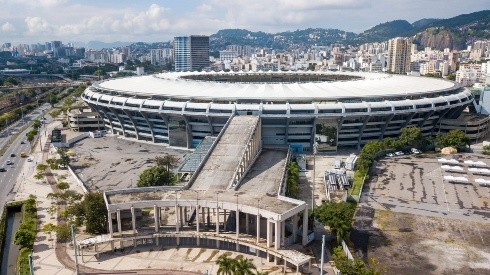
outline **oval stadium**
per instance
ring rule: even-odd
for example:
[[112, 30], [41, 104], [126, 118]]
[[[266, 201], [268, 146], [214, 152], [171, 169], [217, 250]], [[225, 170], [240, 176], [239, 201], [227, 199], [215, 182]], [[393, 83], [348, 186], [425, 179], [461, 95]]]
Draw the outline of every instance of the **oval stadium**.
[[96, 83], [86, 89], [82, 96], [85, 102], [102, 117], [107, 129], [114, 134], [126, 137], [187, 148], [195, 148], [205, 137], [218, 135], [230, 116], [244, 115], [259, 116], [261, 121], [261, 138], [264, 146], [289, 146], [299, 152], [312, 152], [315, 145], [319, 151], [336, 151], [338, 147], [359, 147], [368, 141], [398, 136], [401, 128], [412, 125], [420, 127], [425, 135], [433, 134], [436, 126], [442, 118], [457, 118], [474, 99], [470, 92], [456, 83], [440, 79], [376, 73], [278, 72], [240, 72], [236, 73], [214, 72], [181, 72], [114, 79]]

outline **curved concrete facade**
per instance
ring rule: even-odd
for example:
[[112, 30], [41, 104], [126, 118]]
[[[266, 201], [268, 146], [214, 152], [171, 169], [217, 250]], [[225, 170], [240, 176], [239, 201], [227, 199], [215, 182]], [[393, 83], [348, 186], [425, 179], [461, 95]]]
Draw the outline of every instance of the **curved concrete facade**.
[[[108, 130], [126, 137], [191, 148], [196, 146], [206, 136], [218, 134], [231, 115], [259, 115], [262, 120], [262, 141], [264, 145], [293, 145], [306, 152], [311, 151], [316, 141], [328, 143], [334, 149], [345, 146], [360, 146], [368, 141], [398, 136], [401, 128], [411, 125], [419, 126], [426, 135], [432, 134], [441, 118], [457, 118], [474, 99], [470, 92], [456, 83], [439, 79], [370, 73], [350, 74], [356, 79], [333, 82], [326, 81], [289, 83], [256, 83], [226, 82], [227, 73], [221, 73], [225, 82], [184, 79], [183, 76], [202, 73], [166, 73], [157, 75], [125, 78], [95, 83], [82, 94], [84, 101], [100, 114]], [[271, 79], [304, 73], [255, 73], [270, 75]], [[324, 125], [325, 132], [318, 136], [319, 125]], [[319, 80], [328, 73], [308, 73], [318, 75]]]

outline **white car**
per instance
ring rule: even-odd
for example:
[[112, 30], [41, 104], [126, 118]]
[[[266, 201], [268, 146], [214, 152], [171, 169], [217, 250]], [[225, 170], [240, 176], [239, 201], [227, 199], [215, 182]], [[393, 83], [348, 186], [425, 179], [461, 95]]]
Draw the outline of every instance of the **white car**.
[[32, 158], [28, 158], [27, 161], [28, 162], [32, 162], [34, 160]]
[[385, 155], [388, 157], [394, 157], [394, 154], [393, 153], [389, 153]]
[[394, 153], [396, 156], [400, 156], [405, 154], [401, 151], [398, 151]]
[[421, 151], [415, 148], [411, 148], [411, 152], [414, 154], [420, 154], [421, 152]]

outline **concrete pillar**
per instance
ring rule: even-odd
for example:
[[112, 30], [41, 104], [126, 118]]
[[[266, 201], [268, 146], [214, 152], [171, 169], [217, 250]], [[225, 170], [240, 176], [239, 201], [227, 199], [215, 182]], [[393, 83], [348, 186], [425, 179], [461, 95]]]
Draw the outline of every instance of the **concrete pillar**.
[[239, 218], [240, 214], [239, 216], [240, 213], [238, 209], [236, 211], [236, 239], [239, 239], [239, 235], [240, 231], [239, 226], [240, 222], [239, 224]]
[[111, 238], [113, 238], [113, 227], [112, 214], [109, 210], [108, 212], [108, 217], [109, 233]]
[[133, 234], [136, 234], [136, 222], [135, 211], [134, 207], [131, 207], [131, 212], [132, 222], [132, 226]]
[[281, 224], [281, 245], [285, 246], [285, 227], [286, 221], [282, 221]]
[[297, 214], [292, 217], [292, 226], [293, 242], [295, 243], [297, 242], [297, 238], [298, 224], [298, 216]]
[[269, 248], [272, 244], [272, 233], [271, 222], [268, 218], [267, 221], [267, 247]]
[[155, 204], [154, 206], [154, 216], [155, 228], [155, 232], [158, 233], [159, 229], [159, 215], [158, 210], [159, 212], [159, 206], [158, 208]]
[[202, 217], [201, 217], [203, 224], [204, 226], [206, 221], [205, 216], [205, 211], [204, 207], [200, 207], [201, 209], [201, 213]]
[[307, 206], [303, 212], [303, 225], [302, 240], [302, 244], [304, 247], [307, 243], [308, 225], [308, 209]]
[[200, 208], [199, 210], [199, 205], [197, 205], [196, 208], [195, 212], [196, 228], [197, 232], [201, 231], [200, 230], [200, 219], [199, 212]]
[[226, 209], [224, 209], [223, 212], [223, 230], [226, 231], [226, 227], [227, 215], [228, 214]]
[[178, 209], [179, 209], [178, 205], [175, 205], [175, 211], [176, 227], [176, 231], [178, 234], [180, 226], [179, 219], [179, 213]]
[[187, 223], [188, 221], [188, 210], [187, 206], [185, 207], [184, 208], [184, 222]]
[[184, 211], [182, 207], [179, 207], [179, 213], [180, 219], [179, 224], [181, 228], [184, 226]]
[[207, 207], [207, 224], [209, 228], [211, 225], [211, 216], [210, 209], [211, 208]]
[[260, 214], [256, 216], [256, 242], [259, 243], [260, 241], [261, 225], [261, 221], [260, 221], [261, 219]]
[[280, 246], [281, 232], [281, 221], [275, 221], [275, 235], [274, 246], [276, 250], [279, 250]]
[[216, 209], [216, 216], [215, 214], [216, 218], [216, 234], [220, 233], [219, 232], [219, 218], [220, 214], [219, 213], [219, 209]]
[[245, 215], [246, 231], [246, 232], [247, 235], [251, 234], [249, 232], [249, 223], [250, 223], [249, 219], [249, 215], [247, 212]]
[[121, 213], [120, 209], [117, 209], [116, 214], [117, 222], [117, 226], [119, 234], [122, 235], [122, 231], [121, 218]]

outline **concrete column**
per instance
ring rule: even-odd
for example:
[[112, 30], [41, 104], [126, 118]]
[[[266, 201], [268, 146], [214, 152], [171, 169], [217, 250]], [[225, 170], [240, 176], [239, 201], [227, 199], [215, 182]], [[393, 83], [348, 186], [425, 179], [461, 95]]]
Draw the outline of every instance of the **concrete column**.
[[188, 210], [187, 206], [185, 207], [184, 208], [184, 222], [187, 223], [188, 221]]
[[131, 212], [132, 222], [132, 226], [133, 234], [136, 234], [136, 222], [135, 211], [134, 207], [131, 207]]
[[276, 251], [277, 249], [278, 251], [280, 247], [281, 233], [281, 221], [275, 221], [275, 239], [274, 243]]
[[272, 244], [272, 231], [271, 222], [268, 218], [267, 221], [267, 247], [269, 248]]
[[236, 239], [239, 239], [239, 235], [240, 231], [239, 226], [240, 225], [239, 220], [239, 215], [240, 217], [239, 213], [240, 213], [238, 209], [237, 208], [236, 215]]
[[249, 215], [247, 212], [245, 215], [246, 231], [246, 232], [247, 235], [251, 234], [249, 232], [249, 221], [250, 223], [249, 219]]
[[308, 225], [308, 209], [307, 206], [303, 212], [303, 225], [302, 240], [302, 244], [304, 247], [307, 243]]
[[211, 225], [211, 219], [210, 214], [211, 216], [210, 209], [211, 208], [207, 207], [207, 224], [209, 228]]
[[201, 208], [201, 212], [202, 218], [201, 217], [203, 224], [204, 227], [206, 221], [205, 216], [205, 211], [204, 207], [199, 207]]
[[160, 208], [155, 205], [154, 206], [154, 216], [155, 228], [155, 232], [158, 233], [159, 229], [159, 215], [158, 213], [159, 209]]
[[281, 245], [285, 246], [285, 226], [286, 222], [285, 220], [281, 222]]
[[260, 219], [261, 220], [260, 214], [256, 216], [256, 242], [259, 243], [260, 241], [261, 225]]
[[220, 214], [219, 213], [219, 209], [216, 209], [216, 216], [215, 214], [216, 218], [216, 232], [218, 235], [219, 231], [219, 218]]
[[297, 214], [292, 217], [292, 230], [293, 238], [293, 242], [296, 243], [297, 239], [298, 223], [298, 216]]
[[226, 209], [224, 209], [223, 212], [223, 230], [226, 231], [227, 213], [228, 214]]
[[184, 226], [184, 211], [182, 207], [179, 207], [179, 212], [180, 220], [179, 224], [181, 228]]
[[108, 217], [109, 233], [111, 238], [113, 238], [113, 227], [112, 218], [112, 214], [109, 210], [108, 213]]
[[178, 205], [175, 205], [175, 211], [176, 227], [176, 231], [178, 234], [180, 225], [179, 220], [179, 213], [178, 209], [179, 209]]
[[200, 219], [199, 212], [200, 208], [199, 210], [199, 205], [197, 205], [196, 208], [195, 216], [196, 224], [196, 229], [198, 233], [200, 230]]
[[118, 231], [120, 235], [122, 235], [122, 231], [121, 218], [121, 213], [120, 209], [117, 209], [116, 213], [117, 223]]

